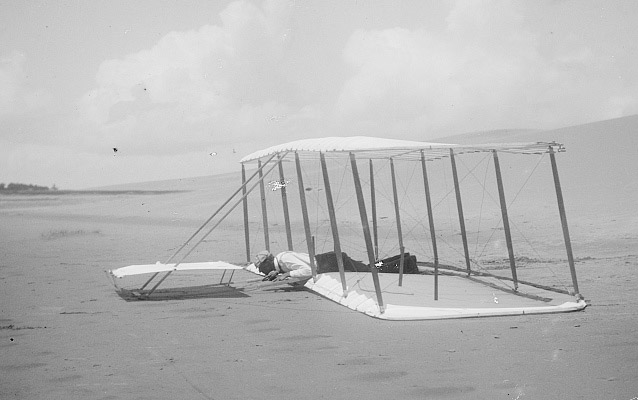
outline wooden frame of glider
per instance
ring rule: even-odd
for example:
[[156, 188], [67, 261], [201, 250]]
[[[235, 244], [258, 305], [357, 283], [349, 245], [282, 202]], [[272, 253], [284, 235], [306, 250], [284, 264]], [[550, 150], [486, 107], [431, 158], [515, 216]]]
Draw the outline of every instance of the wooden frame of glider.
[[[146, 265], [146, 272], [154, 274], [139, 288], [140, 293], [162, 274], [145, 296], [150, 296], [173, 271], [194, 269], [194, 263], [183, 262], [192, 252], [239, 204], [243, 205], [246, 259], [251, 262], [247, 196], [259, 185], [260, 190], [265, 249], [270, 250], [264, 181], [265, 177], [278, 166], [281, 181], [285, 182], [282, 162], [289, 155], [294, 155], [307, 251], [310, 256], [313, 279], [317, 279], [313, 239], [311, 233], [301, 167], [301, 157], [313, 159], [319, 158], [335, 251], [337, 258], [343, 296], [348, 294], [341, 254], [341, 247], [330, 182], [326, 164], [328, 156], [347, 156], [350, 162], [354, 186], [369, 263], [374, 266], [378, 256], [378, 246], [373, 159], [390, 160], [393, 196], [400, 252], [399, 287], [403, 280], [404, 249], [394, 167], [394, 159], [407, 159], [420, 162], [422, 171], [430, 234], [432, 243], [434, 271], [434, 299], [438, 300], [438, 285], [439, 263], [426, 160], [450, 157], [459, 220], [466, 264], [467, 277], [477, 272], [471, 270], [461, 193], [455, 159], [458, 154], [482, 152], [491, 152], [493, 156], [503, 223], [514, 289], [518, 289], [518, 279], [499, 160], [498, 152], [533, 154], [549, 153], [563, 234], [574, 291], [577, 298], [582, 298], [579, 291], [561, 187], [554, 153], [565, 150], [560, 143], [548, 142], [467, 146], [434, 143], [399, 141], [384, 139], [355, 137], [315, 139], [287, 143], [254, 153], [242, 159], [242, 184], [184, 243], [164, 264]], [[358, 159], [368, 159], [370, 168], [372, 227], [371, 231], [357, 164]], [[281, 189], [288, 249], [293, 249], [286, 189], [284, 184]], [[371, 269], [379, 311], [384, 313], [384, 303], [376, 267]], [[257, 170], [247, 179], [245, 164], [257, 161]], [[219, 264], [206, 269], [242, 269], [238, 266]], [[204, 228], [225, 209], [227, 210], [208, 231], [204, 232]], [[232, 206], [228, 205], [241, 191], [241, 196]], [[256, 182], [247, 187], [256, 176]], [[170, 264], [175, 258], [179, 261]], [[190, 244], [190, 250], [184, 250]]]
[[[438, 300], [438, 285], [439, 265], [434, 220], [426, 164], [426, 159], [443, 158], [442, 150], [447, 151], [450, 159], [465, 261], [467, 278], [477, 273], [471, 269], [461, 192], [455, 158], [457, 154], [481, 152], [491, 152], [493, 157], [503, 225], [514, 291], [518, 290], [519, 279], [517, 275], [515, 258], [498, 152], [534, 154], [549, 153], [563, 234], [575, 297], [582, 299], [579, 291], [561, 187], [555, 157], [556, 151], [564, 151], [563, 145], [555, 142], [522, 143], [472, 146], [446, 145], [423, 143], [421, 148], [407, 145], [405, 149], [393, 148], [391, 155], [374, 154], [375, 150], [382, 153], [388, 149], [367, 149], [363, 151], [369, 160], [370, 170], [372, 221], [373, 228], [371, 233], [355, 155], [362, 150], [335, 149], [331, 151], [324, 149], [303, 149], [303, 145], [295, 146], [293, 142], [262, 151], [261, 154], [247, 156], [242, 161], [242, 175], [244, 171], [244, 163], [256, 160], [262, 169], [261, 158], [271, 154], [277, 154], [281, 181], [285, 180], [281, 166], [283, 158], [280, 151], [294, 152], [306, 240], [311, 261], [314, 261], [314, 248], [310, 232], [307, 209], [300, 163], [300, 154], [318, 153], [324, 182], [324, 189], [337, 261], [341, 261], [341, 248], [330, 184], [326, 166], [326, 153], [347, 153], [350, 160], [351, 167], [363, 233], [370, 265], [375, 265], [378, 255], [378, 244], [374, 184], [373, 159], [388, 159], [390, 163], [393, 196], [400, 254], [399, 278], [398, 285], [402, 286], [404, 259], [404, 249], [394, 167], [394, 158], [417, 158], [421, 162], [433, 255], [434, 273], [434, 300]], [[384, 313], [384, 303], [376, 268], [371, 268], [377, 301], [381, 313]], [[268, 250], [270, 246], [265, 199], [262, 190], [262, 215], [265, 245]], [[291, 232], [289, 224], [285, 188], [283, 186], [282, 193], [286, 228], [289, 250], [292, 250]], [[338, 264], [343, 296], [348, 295], [343, 265]], [[247, 254], [247, 259], [250, 260], [250, 245], [249, 232], [246, 227], [245, 235]], [[248, 215], [246, 199], [244, 199], [244, 220], [247, 228]], [[316, 271], [313, 263], [313, 278], [316, 279]]]

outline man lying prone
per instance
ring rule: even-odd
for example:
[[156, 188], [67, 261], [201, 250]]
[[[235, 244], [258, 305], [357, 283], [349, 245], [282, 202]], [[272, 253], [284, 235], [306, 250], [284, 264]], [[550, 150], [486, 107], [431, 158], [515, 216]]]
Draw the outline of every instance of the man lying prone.
[[[286, 251], [279, 253], [275, 256], [268, 251], [262, 251], [256, 255], [255, 265], [265, 276], [264, 281], [279, 281], [294, 278], [298, 281], [304, 281], [312, 278], [312, 272], [310, 264], [310, 259], [309, 254], [290, 251]], [[336, 254], [333, 252], [329, 252], [315, 255], [315, 263], [318, 274], [329, 272], [339, 272]], [[360, 272], [370, 272], [369, 266], [361, 262], [352, 259], [342, 252], [342, 258], [345, 271]]]

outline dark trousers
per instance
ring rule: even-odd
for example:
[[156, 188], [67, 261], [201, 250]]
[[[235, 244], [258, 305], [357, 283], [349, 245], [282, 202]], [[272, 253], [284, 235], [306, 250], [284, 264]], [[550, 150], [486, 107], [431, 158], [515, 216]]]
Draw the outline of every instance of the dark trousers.
[[[315, 258], [317, 266], [317, 273], [319, 274], [329, 272], [339, 272], [336, 253], [335, 252], [326, 252], [328, 253], [317, 254]], [[369, 272], [370, 270], [369, 266], [359, 261], [351, 259], [345, 252], [342, 252], [342, 258], [345, 271], [358, 272]]]

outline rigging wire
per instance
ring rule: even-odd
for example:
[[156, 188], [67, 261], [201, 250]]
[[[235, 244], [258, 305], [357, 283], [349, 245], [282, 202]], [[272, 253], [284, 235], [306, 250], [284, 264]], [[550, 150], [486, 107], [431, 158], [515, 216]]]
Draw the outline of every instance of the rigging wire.
[[[527, 185], [532, 176], [535, 172], [544, 157], [544, 153], [538, 161], [532, 170], [528, 175], [526, 179], [516, 193], [512, 201], [508, 205], [508, 210], [512, 206], [519, 195], [522, 191]], [[493, 229], [492, 233], [486, 242], [480, 255], [479, 258], [483, 255], [492, 238], [496, 231], [497, 230]], [[534, 247], [532, 246], [530, 241], [523, 235], [524, 240], [526, 241], [531, 248], [535, 251]], [[514, 222], [513, 224], [519, 233], [523, 234], [518, 227]], [[502, 225], [502, 215], [499, 220], [497, 225]]]
[[508, 205], [508, 207], [512, 205], [516, 200], [518, 196], [531, 178], [542, 161], [545, 157], [545, 153], [542, 153], [541, 156], [536, 164], [530, 173], [527, 178], [523, 183], [518, 191], [515, 195], [512, 200]]
[[[483, 222], [483, 215], [485, 208], [486, 198], [491, 199], [495, 204], [499, 204], [486, 187], [491, 163], [488, 158], [481, 179], [474, 173], [485, 161], [489, 153], [470, 168], [462, 157], [458, 158], [467, 171], [461, 178], [459, 183], [464, 182], [470, 175], [482, 188], [478, 225], [474, 250], [474, 257], [470, 261], [480, 270], [488, 269], [479, 261], [484, 256], [489, 245], [493, 238], [498, 226], [502, 225], [502, 215], [479, 253], [480, 243], [480, 233]], [[407, 174], [398, 174], [397, 181], [402, 194], [398, 205], [401, 210], [402, 221], [408, 222], [404, 231], [409, 235], [419, 228], [424, 229], [427, 237], [427, 228], [414, 201], [408, 194], [416, 172], [416, 165], [412, 165]], [[315, 222], [314, 233], [317, 238], [320, 231], [327, 229], [328, 220], [320, 221], [320, 214], [326, 211], [325, 200], [321, 201], [320, 188], [324, 186], [319, 184], [321, 174], [315, 172], [312, 179], [304, 180], [313, 183], [311, 191], [305, 191], [315, 203]], [[350, 204], [348, 196], [343, 196], [348, 169], [348, 165], [338, 164], [342, 171], [338, 182], [335, 199], [335, 209], [343, 213]], [[450, 227], [454, 226], [452, 221], [454, 213], [450, 211], [452, 206], [449, 200], [454, 188], [450, 188], [448, 175], [443, 167], [443, 173], [446, 191], [443, 197], [434, 204], [433, 208], [439, 208], [441, 203], [447, 200], [448, 216]], [[398, 246], [387, 247], [391, 235], [396, 225], [396, 220], [389, 224], [379, 224], [380, 231], [385, 230], [385, 237], [378, 247], [388, 251], [394, 251]], [[349, 247], [357, 248], [357, 243], [349, 237], [358, 237], [352, 234], [355, 230], [350, 223], [341, 223], [339, 229], [345, 231], [346, 235], [340, 235], [341, 241]], [[541, 156], [538, 161], [510, 202], [509, 207], [514, 204], [543, 160]], [[393, 204], [393, 200], [382, 185], [378, 185], [375, 191], [379, 200]], [[538, 251], [516, 223], [512, 223], [523, 239], [540, 259]], [[460, 256], [464, 255], [441, 235], [437, 235], [437, 240], [445, 244]], [[377, 174], [387, 168], [388, 163], [375, 163], [373, 173]], [[331, 235], [323, 235], [322, 249], [326, 247], [330, 241]], [[364, 175], [361, 182], [369, 185], [370, 181]], [[431, 246], [428, 240], [415, 242], [423, 246], [426, 241]], [[309, 177], [309, 172], [304, 169], [304, 176]], [[550, 268], [551, 273], [556, 276], [555, 272]]]
[[479, 212], [479, 216], [476, 233], [476, 239], [474, 251], [474, 255], [476, 256], [477, 248], [478, 250], [479, 237], [482, 219], [484, 202], [485, 198], [486, 188], [484, 183], [487, 179], [487, 175], [490, 164], [489, 159], [486, 165], [485, 172], [483, 180], [482, 190], [482, 194]]

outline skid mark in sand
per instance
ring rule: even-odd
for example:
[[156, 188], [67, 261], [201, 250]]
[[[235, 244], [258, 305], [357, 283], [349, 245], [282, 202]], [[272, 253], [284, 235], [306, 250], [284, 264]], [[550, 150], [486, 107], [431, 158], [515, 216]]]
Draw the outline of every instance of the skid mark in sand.
[[251, 319], [253, 320], [248, 320], [244, 323], [247, 325], [250, 325], [264, 323], [271, 322], [271, 320], [269, 319]]
[[408, 375], [408, 371], [375, 371], [377, 372], [366, 373], [355, 375], [354, 378], [359, 381], [368, 382], [385, 382], [395, 380], [403, 377]]
[[330, 338], [332, 337], [328, 335], [296, 335], [294, 336], [290, 336], [282, 338], [285, 342], [285, 340], [292, 341], [301, 341], [317, 339]]
[[55, 230], [41, 233], [40, 237], [44, 240], [51, 240], [64, 238], [77, 236], [96, 235], [102, 235], [101, 231], [97, 230], [90, 231], [80, 230]]
[[0, 326], [0, 330], [23, 330], [40, 329], [44, 329], [47, 327], [41, 326], [16, 326], [12, 324], [8, 325]]
[[0, 370], [5, 372], [18, 371], [22, 371], [30, 369], [44, 367], [49, 365], [46, 363], [41, 363], [35, 362], [33, 363], [23, 364], [19, 364], [15, 365], [15, 364], [10, 365], [0, 366]]
[[335, 346], [330, 345], [326, 346], [316, 347], [315, 350], [320, 351], [330, 351], [337, 350], [341, 348], [340, 346]]
[[391, 357], [382, 356], [377, 357], [357, 357], [345, 360], [338, 363], [337, 365], [350, 366], [373, 365], [380, 361], [388, 361]]
[[476, 389], [471, 386], [439, 386], [437, 387], [415, 387], [412, 391], [416, 398], [425, 399], [438, 399], [450, 397], [457, 398], [461, 394], [467, 394], [475, 391]]
[[70, 375], [64, 376], [59, 378], [51, 379], [51, 381], [56, 382], [68, 382], [80, 379], [84, 378], [83, 377], [82, 375], [74, 374], [75, 375]]
[[209, 315], [192, 315], [183, 317], [185, 319], [206, 319], [210, 317]]
[[260, 329], [254, 329], [250, 330], [250, 332], [257, 333], [276, 332], [282, 330], [279, 328], [264, 328]]

